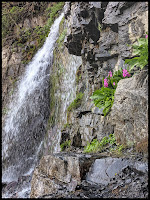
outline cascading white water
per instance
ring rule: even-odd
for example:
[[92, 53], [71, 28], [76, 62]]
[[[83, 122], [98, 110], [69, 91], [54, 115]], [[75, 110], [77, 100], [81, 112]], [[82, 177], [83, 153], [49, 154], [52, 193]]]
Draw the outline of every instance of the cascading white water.
[[63, 102], [61, 105], [59, 116], [61, 124], [60, 122], [60, 124], [61, 126], [58, 125], [54, 132], [57, 132], [57, 134], [55, 134], [54, 140], [49, 142], [53, 142], [53, 146], [54, 146], [53, 152], [58, 152], [61, 150], [60, 148], [61, 132], [62, 128], [62, 124], [68, 123], [67, 122], [67, 109], [71, 102], [75, 99], [76, 95], [76, 73], [77, 69], [82, 63], [82, 61], [81, 56], [77, 56], [69, 54], [67, 55], [67, 59], [65, 63], [63, 76], [63, 80], [59, 88], [60, 88], [61, 92], [61, 96], [59, 92], [55, 94], [57, 95], [55, 96], [61, 97], [61, 101]]
[[2, 182], [9, 182], [13, 180], [17, 180], [19, 176], [26, 173], [34, 167], [37, 161], [38, 152], [40, 151], [41, 142], [45, 136], [47, 121], [50, 113], [49, 106], [49, 79], [50, 67], [52, 63], [53, 57], [53, 52], [56, 40], [57, 40], [59, 31], [59, 24], [64, 15], [63, 12], [55, 21], [51, 28], [51, 30], [43, 46], [36, 54], [30, 63], [26, 67], [25, 73], [22, 78], [18, 84], [17, 91], [12, 102], [9, 106], [9, 111], [6, 118], [2, 134]]

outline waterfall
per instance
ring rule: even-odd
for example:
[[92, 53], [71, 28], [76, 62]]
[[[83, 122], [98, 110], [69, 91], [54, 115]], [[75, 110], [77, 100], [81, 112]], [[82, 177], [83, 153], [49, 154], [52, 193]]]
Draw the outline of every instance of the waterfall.
[[36, 54], [33, 58], [31, 62], [26, 66], [26, 70], [24, 74], [19, 82], [13, 99], [9, 107], [9, 111], [6, 118], [3, 129], [2, 134], [2, 182], [8, 182], [19, 179], [17, 178], [22, 175], [32, 171], [36, 165], [38, 156], [46, 130], [47, 123], [50, 112], [49, 107], [49, 78], [50, 68], [52, 64], [53, 58], [53, 52], [58, 35], [59, 31], [59, 24], [64, 15], [63, 12], [55, 21], [51, 28], [51, 30], [43, 46]]

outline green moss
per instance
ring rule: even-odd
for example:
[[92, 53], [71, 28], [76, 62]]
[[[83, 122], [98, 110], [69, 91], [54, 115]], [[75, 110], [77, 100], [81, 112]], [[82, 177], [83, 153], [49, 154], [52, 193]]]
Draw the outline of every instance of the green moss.
[[68, 106], [67, 111], [69, 112], [73, 110], [74, 109], [76, 109], [80, 107], [81, 105], [84, 94], [80, 92], [81, 93], [78, 93], [76, 97], [72, 103]]
[[82, 78], [82, 75], [80, 73], [79, 77], [77, 74], [76, 77], [76, 83], [77, 85]]
[[71, 140], [68, 140], [68, 138], [65, 142], [60, 145], [61, 151], [63, 151], [67, 148], [70, 148], [71, 144]]
[[69, 128], [73, 125], [71, 124], [68, 123], [64, 124], [63, 130], [66, 130], [64, 129]]
[[78, 85], [80, 80], [82, 79], [81, 67], [83, 66], [80, 65], [76, 72], [76, 84]]
[[65, 29], [64, 29], [62, 33], [60, 35], [57, 41], [58, 45], [58, 47], [61, 47], [65, 38], [67, 32], [67, 28]]
[[58, 77], [54, 74], [56, 73], [52, 73], [50, 76], [50, 109], [51, 111], [50, 116], [48, 122], [48, 126], [51, 127], [49, 126], [54, 126], [55, 122], [55, 114], [56, 116], [55, 108], [56, 100], [55, 95], [57, 88]]
[[101, 26], [103, 25], [98, 22], [98, 30], [101, 32], [103, 26]]
[[[41, 2], [40, 5], [35, 2], [26, 4], [27, 3], [22, 3], [23, 7], [15, 6], [12, 7], [10, 3], [3, 2], [2, 17], [2, 32], [3, 44], [4, 46], [6, 41], [7, 43], [7, 38], [10, 34], [14, 37], [12, 38], [16, 37], [15, 40], [15, 44], [12, 46], [19, 46], [23, 47], [23, 44], [25, 44], [32, 41], [37, 41], [36, 46], [33, 48], [29, 50], [24, 50], [24, 58], [26, 55], [26, 60], [31, 60], [37, 51], [37, 50], [43, 46], [44, 42], [50, 31], [50, 28], [54, 21], [58, 16], [63, 7], [65, 2], [60, 2], [56, 3], [54, 2], [50, 5], [53, 5], [47, 9], [45, 9], [46, 11], [43, 9], [49, 4], [45, 2]], [[47, 18], [47, 22], [44, 27], [37, 26], [36, 28], [32, 29], [24, 30], [26, 29], [20, 29], [18, 25], [17, 24], [24, 20], [26, 15], [32, 15], [27, 11], [32, 8], [34, 12], [32, 14], [38, 14], [39, 10], [45, 13], [43, 15]], [[15, 36], [13, 32], [14, 30], [14, 26], [16, 26], [18, 31], [16, 35]]]
[[[49, 119], [48, 126], [54, 126], [56, 121], [57, 115], [59, 111], [59, 107], [61, 106], [59, 102], [61, 101], [60, 96], [58, 96], [57, 91], [59, 90], [59, 86], [60, 86], [64, 71], [64, 66], [62, 64], [61, 55], [60, 57], [59, 51], [55, 50], [58, 48], [55, 48], [54, 53], [54, 63], [53, 61], [52, 71], [50, 77], [50, 107], [51, 113]], [[57, 111], [56, 109], [57, 107]]]
[[[64, 21], [65, 19], [63, 18], [59, 26], [59, 37], [56, 44], [55, 48], [53, 52], [54, 59], [52, 69], [51, 69], [52, 71], [50, 77], [50, 109], [51, 111], [48, 124], [48, 127], [53, 127], [59, 120], [59, 111], [61, 106], [60, 104], [61, 100], [61, 96], [59, 96], [59, 92], [58, 92], [63, 76], [65, 69], [63, 65], [62, 58], [61, 54], [60, 47], [63, 43], [64, 38], [64, 34], [66, 31], [66, 30], [64, 31]], [[47, 9], [48, 12], [50, 12], [51, 19], [53, 18], [54, 14], [58, 13], [58, 11], [64, 4], [64, 2], [60, 2], [60, 3], [52, 7]], [[37, 30], [42, 30], [38, 28], [37, 28]], [[51, 21], [47, 22], [50, 23], [50, 22]]]
[[60, 23], [59, 30], [61, 33], [64, 29], [64, 27], [65, 17], [63, 17]]
[[6, 115], [8, 112], [9, 111], [8, 108], [3, 108], [2, 113], [2, 115]]

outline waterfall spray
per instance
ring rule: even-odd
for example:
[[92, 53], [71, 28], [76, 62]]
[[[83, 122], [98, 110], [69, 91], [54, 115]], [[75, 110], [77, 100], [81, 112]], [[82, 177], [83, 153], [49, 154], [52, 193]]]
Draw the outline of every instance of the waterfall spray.
[[37, 161], [38, 153], [42, 145], [42, 141], [45, 135], [47, 122], [50, 113], [49, 106], [49, 79], [50, 67], [52, 64], [53, 56], [53, 52], [58, 35], [59, 31], [59, 24], [64, 15], [63, 12], [55, 21], [51, 28], [51, 30], [43, 46], [36, 54], [30, 63], [26, 67], [25, 73], [22, 77], [18, 84], [17, 91], [14, 96], [13, 100], [9, 106], [9, 111], [6, 118], [2, 134], [2, 170], [2, 182], [9, 182], [13, 180], [17, 180], [19, 176], [26, 173], [34, 167]]

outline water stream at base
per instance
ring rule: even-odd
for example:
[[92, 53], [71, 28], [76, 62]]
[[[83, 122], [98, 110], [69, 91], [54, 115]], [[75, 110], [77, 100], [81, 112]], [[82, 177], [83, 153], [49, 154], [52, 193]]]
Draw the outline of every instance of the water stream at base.
[[[19, 83], [12, 102], [9, 106], [9, 111], [6, 118], [2, 132], [2, 182], [7, 182], [17, 181], [19, 177], [29, 175], [31, 175], [36, 164], [38, 160], [38, 156], [42, 145], [42, 142], [46, 132], [46, 127], [50, 112], [49, 107], [49, 78], [50, 68], [52, 64], [53, 58], [53, 52], [58, 35], [59, 31], [59, 26], [60, 22], [64, 15], [63, 12], [55, 21], [51, 28], [51, 30], [43, 46], [36, 54], [30, 63], [26, 67], [25, 73]], [[21, 193], [19, 197], [24, 197], [24, 192], [31, 190], [28, 184]], [[8, 197], [5, 193], [2, 198], [6, 198]]]

